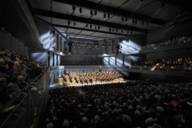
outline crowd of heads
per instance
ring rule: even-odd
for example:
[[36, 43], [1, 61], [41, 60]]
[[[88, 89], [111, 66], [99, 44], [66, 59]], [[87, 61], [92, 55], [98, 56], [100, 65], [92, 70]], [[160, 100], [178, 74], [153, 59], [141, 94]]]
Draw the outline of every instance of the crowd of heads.
[[0, 52], [0, 112], [6, 112], [9, 107], [10, 106], [19, 103], [24, 94], [26, 90], [27, 85], [36, 77], [42, 73], [42, 69], [40, 65], [33, 61], [25, 57], [18, 55], [16, 52], [3, 49], [1, 49]]
[[105, 128], [111, 127], [114, 128], [124, 128], [128, 127], [133, 128], [192, 128], [192, 84], [188, 83], [177, 84], [165, 83], [154, 83], [147, 81], [130, 81], [129, 83], [123, 84], [100, 85], [92, 86], [75, 87], [67, 88], [58, 88], [50, 90], [50, 92], [45, 121], [45, 127], [48, 128]]
[[190, 57], [173, 57], [175, 58], [164, 59], [160, 59], [156, 60], [146, 61], [140, 62], [134, 65], [133, 68], [135, 68], [143, 70], [149, 70], [156, 71], [154, 70], [163, 71], [191, 71], [192, 69], [192, 58]]

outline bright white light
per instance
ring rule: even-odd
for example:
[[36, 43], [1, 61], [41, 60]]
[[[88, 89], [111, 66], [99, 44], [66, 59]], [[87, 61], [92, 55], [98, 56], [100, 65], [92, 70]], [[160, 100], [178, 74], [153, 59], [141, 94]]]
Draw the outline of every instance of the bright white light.
[[64, 55], [63, 52], [58, 53], [61, 55]]
[[[103, 59], [103, 63], [106, 65], [109, 65], [107, 64], [111, 63], [109, 64], [115, 67], [123, 67], [123, 61], [121, 59], [117, 58], [116, 61], [117, 61], [115, 65], [115, 57], [111, 56], [110, 58], [110, 62], [107, 62], [109, 61], [108, 57], [104, 57]], [[130, 67], [131, 67], [131, 64], [125, 61], [124, 60], [124, 65]], [[107, 54], [103, 54], [103, 56], [110, 56]]]
[[130, 40], [129, 41], [123, 40], [124, 41], [120, 42], [120, 49], [121, 53], [126, 54], [135, 54], [140, 52], [141, 48], [141, 46], [137, 44]]
[[49, 32], [48, 32], [44, 34], [40, 37], [41, 43], [42, 44], [44, 49], [53, 50], [56, 44], [55, 42], [55, 38], [53, 34]]
[[32, 53], [32, 58], [36, 60], [38, 62], [44, 64], [46, 64], [46, 62], [48, 58], [48, 54], [45, 52], [41, 52], [39, 53]]
[[[140, 52], [141, 48], [141, 46], [134, 42], [130, 40], [129, 41], [123, 40], [124, 41], [120, 42], [120, 52], [124, 54], [130, 54], [128, 55], [133, 54], [138, 54]], [[136, 56], [129, 56], [129, 58], [133, 61], [137, 61], [138, 57]]]

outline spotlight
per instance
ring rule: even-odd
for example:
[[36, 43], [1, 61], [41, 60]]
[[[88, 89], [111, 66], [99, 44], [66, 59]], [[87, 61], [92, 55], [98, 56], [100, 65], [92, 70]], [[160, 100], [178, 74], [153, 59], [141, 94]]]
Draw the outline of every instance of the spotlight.
[[165, 7], [165, 3], [163, 2], [161, 2], [161, 8]]
[[105, 19], [106, 17], [106, 13], [105, 12], [103, 16], [104, 16]]
[[135, 18], [135, 24], [137, 24], [137, 20]]
[[97, 15], [97, 10], [94, 10], [94, 14]]
[[75, 5], [72, 5], [72, 10], [75, 11], [76, 7]]
[[141, 21], [142, 23], [143, 26], [145, 23], [145, 21], [144, 20]]
[[110, 17], [110, 13], [108, 13], [108, 20]]
[[69, 26], [71, 22], [69, 20], [68, 22], [68, 26]]
[[79, 8], [79, 12], [82, 13], [82, 8]]
[[124, 17], [121, 17], [122, 22], [124, 22]]
[[90, 10], [90, 15], [93, 16], [93, 12], [94, 11]]
[[125, 21], [126, 23], [128, 20], [126, 16]]
[[132, 23], [135, 24], [137, 24], [137, 20], [136, 19], [132, 19]]

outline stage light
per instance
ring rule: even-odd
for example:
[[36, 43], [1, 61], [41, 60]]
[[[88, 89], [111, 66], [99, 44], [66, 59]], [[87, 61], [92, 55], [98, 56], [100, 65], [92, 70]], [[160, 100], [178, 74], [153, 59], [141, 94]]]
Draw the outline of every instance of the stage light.
[[82, 8], [79, 8], [79, 12], [82, 13]]
[[32, 53], [32, 58], [38, 62], [44, 64], [46, 64], [48, 57], [48, 56], [47, 52], [39, 52], [37, 53]]
[[144, 20], [141, 21], [142, 23], [143, 26], [145, 23], [145, 21]]
[[106, 18], [106, 13], [105, 14], [104, 12], [103, 17]]
[[161, 8], [165, 7], [165, 3], [163, 2], [161, 2]]
[[[138, 54], [140, 52], [141, 48], [141, 46], [134, 42], [130, 40], [126, 41], [128, 40], [124, 40], [120, 42], [120, 52], [124, 54]], [[139, 57], [133, 56], [129, 56], [130, 59], [134, 61], [136, 61], [138, 58]]]
[[[110, 63], [110, 65], [112, 65], [113, 67], [123, 67], [123, 61], [121, 59], [117, 58], [115, 59], [115, 57], [114, 56], [111, 56], [107, 54], [106, 53], [102, 55], [103, 56], [103, 62], [105, 65], [108, 65]], [[131, 64], [129, 62], [124, 61], [124, 64], [125, 66], [131, 67]], [[110, 56], [110, 62], [108, 62], [108, 57], [107, 56]], [[115, 62], [115, 60], [117, 61]], [[117, 63], [116, 63], [117, 62]]]
[[90, 10], [90, 15], [93, 16], [93, 12], [94, 11]]
[[58, 53], [61, 55], [64, 55], [63, 52]]
[[76, 6], [74, 5], [72, 5], [72, 7], [73, 13], [76, 9]]
[[124, 17], [121, 17], [122, 22], [124, 22]]
[[70, 23], [72, 22], [68, 21], [68, 26], [70, 26]]
[[108, 19], [110, 19], [110, 13], [108, 13]]
[[94, 14], [97, 15], [97, 10], [94, 10]]
[[126, 16], [125, 21], [126, 23], [128, 20]]

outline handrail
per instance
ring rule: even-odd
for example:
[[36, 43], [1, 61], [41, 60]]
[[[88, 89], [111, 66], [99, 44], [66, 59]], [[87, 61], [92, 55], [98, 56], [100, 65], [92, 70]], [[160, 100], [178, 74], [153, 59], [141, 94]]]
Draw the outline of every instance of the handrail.
[[[7, 117], [0, 125], [0, 128], [3, 128], [4, 126], [7, 122], [13, 115], [16, 110], [22, 105], [25, 100], [28, 95], [29, 97], [29, 94], [27, 93], [21, 100], [19, 104], [16, 105], [16, 106], [12, 111]], [[42, 76], [44, 72], [41, 73], [32, 80], [31, 79], [30, 83], [35, 82]], [[24, 90], [28, 90], [29, 92], [29, 88], [31, 87], [28, 82], [27, 85], [23, 90], [22, 88], [22, 92]], [[13, 102], [16, 100], [15, 98]], [[21, 94], [18, 96], [19, 97]]]

